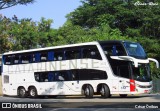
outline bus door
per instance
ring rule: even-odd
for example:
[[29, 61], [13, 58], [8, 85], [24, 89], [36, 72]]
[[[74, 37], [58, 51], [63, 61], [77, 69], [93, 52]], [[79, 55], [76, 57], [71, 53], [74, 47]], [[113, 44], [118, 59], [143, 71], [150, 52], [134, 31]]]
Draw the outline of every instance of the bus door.
[[119, 76], [118, 81], [119, 92], [123, 92], [121, 93], [126, 92], [130, 92], [130, 83], [129, 85], [130, 81], [130, 71], [128, 65], [121, 65], [123, 66], [119, 66], [118, 69]]
[[77, 76], [78, 73], [77, 72], [79, 71], [73, 70], [69, 71], [64, 71], [59, 73], [61, 73], [58, 79], [60, 80], [58, 83], [59, 88], [58, 86], [58, 88], [60, 91], [61, 92], [65, 94], [76, 94], [76, 91], [78, 94], [79, 89], [79, 85], [78, 74]]
[[129, 79], [124, 78], [120, 77], [119, 78], [118, 82], [119, 92], [130, 92], [130, 88]]
[[67, 90], [68, 88], [68, 93], [71, 94], [79, 94], [81, 90], [81, 89], [79, 85], [79, 81], [65, 81], [64, 83]]
[[1, 84], [3, 84], [2, 88], [4, 89], [2, 89], [4, 94], [9, 94], [10, 90], [10, 84], [9, 79], [10, 81], [9, 75], [2, 75], [2, 79], [3, 83]]

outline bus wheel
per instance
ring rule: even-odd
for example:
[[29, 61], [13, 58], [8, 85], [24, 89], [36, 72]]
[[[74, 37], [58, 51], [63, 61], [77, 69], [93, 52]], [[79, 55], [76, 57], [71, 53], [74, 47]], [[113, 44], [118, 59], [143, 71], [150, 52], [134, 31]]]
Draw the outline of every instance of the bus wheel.
[[29, 96], [33, 98], [37, 97], [37, 91], [35, 87], [30, 87], [29, 90]]
[[127, 97], [127, 94], [120, 94], [120, 97], [124, 98]]
[[27, 93], [24, 87], [19, 87], [17, 92], [18, 94], [17, 93], [18, 97], [24, 98], [25, 96], [26, 98]]
[[100, 91], [101, 97], [106, 98], [110, 97], [110, 91], [107, 85], [103, 84], [101, 87]]
[[92, 98], [93, 96], [93, 92], [94, 94], [93, 88], [89, 85], [87, 85], [84, 90], [84, 93], [87, 98]]

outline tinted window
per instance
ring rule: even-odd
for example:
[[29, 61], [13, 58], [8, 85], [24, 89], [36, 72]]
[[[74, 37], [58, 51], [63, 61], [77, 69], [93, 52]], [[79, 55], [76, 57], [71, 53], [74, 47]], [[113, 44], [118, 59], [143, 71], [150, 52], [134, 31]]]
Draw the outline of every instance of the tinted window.
[[123, 61], [111, 59], [108, 59], [112, 68], [113, 72], [116, 76], [118, 76], [126, 78], [130, 78], [131, 76], [130, 77], [131, 71], [130, 66], [128, 61]]
[[13, 55], [13, 59], [12, 57], [13, 61], [13, 64], [19, 64], [19, 59], [20, 61], [19, 56], [20, 55]]
[[78, 50], [67, 50], [65, 54], [66, 60], [75, 59], [79, 59], [80, 57], [80, 51]]
[[82, 49], [82, 53], [83, 57], [81, 58], [89, 58], [102, 60], [101, 56], [96, 46], [91, 46], [93, 47], [84, 48]]
[[40, 55], [40, 61], [43, 61], [41, 62], [46, 61], [47, 61], [48, 57], [47, 59], [48, 55], [48, 53], [46, 52], [42, 52]]
[[96, 80], [107, 79], [108, 77], [107, 78], [107, 73], [104, 71], [97, 70], [85, 69], [75, 69], [73, 70], [59, 71], [43, 72], [36, 72], [35, 75], [35, 80], [38, 82], [46, 82], [61, 81], [67, 81], [82, 80]]
[[21, 58], [21, 62], [22, 64], [26, 64], [31, 62], [31, 55], [22, 55]]
[[11, 65], [12, 63], [12, 57], [10, 56], [4, 56], [4, 64], [7, 65]]
[[72, 74], [68, 71], [54, 71], [52, 72], [36, 72], [35, 75], [35, 80], [39, 82], [46, 82], [61, 81], [67, 81], [71, 80], [71, 76], [69, 75]]
[[142, 59], [146, 59], [147, 57], [147, 56], [143, 48], [139, 43], [125, 42], [124, 43], [124, 47], [125, 47], [127, 52], [129, 56], [131, 56]]
[[126, 78], [130, 78], [129, 66], [127, 65], [122, 65], [124, 66], [119, 66], [119, 75], [122, 77]]
[[107, 44], [102, 46], [104, 51], [106, 55], [113, 56], [121, 56], [126, 55], [126, 53], [122, 45], [116, 44]]
[[70, 72], [71, 76], [71, 80], [79, 80], [79, 75], [78, 70], [71, 70]]
[[80, 81], [81, 80], [94, 80], [107, 79], [108, 78], [106, 73], [107, 72], [98, 70], [86, 69], [83, 69], [79, 70]]
[[5, 85], [7, 83], [9, 83], [9, 76], [8, 75], [4, 75], [4, 81]]
[[53, 51], [49, 51], [48, 54], [48, 61], [53, 61], [54, 59], [54, 52]]
[[58, 50], [54, 51], [54, 60], [57, 61], [64, 60], [64, 55], [63, 51], [59, 51]]

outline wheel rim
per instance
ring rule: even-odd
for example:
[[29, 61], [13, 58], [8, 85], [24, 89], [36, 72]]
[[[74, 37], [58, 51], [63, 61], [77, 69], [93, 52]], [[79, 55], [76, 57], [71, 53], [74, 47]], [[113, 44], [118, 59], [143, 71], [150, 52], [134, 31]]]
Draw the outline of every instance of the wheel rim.
[[85, 95], [87, 95], [88, 97], [89, 93], [89, 89], [88, 86], [85, 90]]
[[25, 89], [20, 89], [19, 94], [21, 96], [25, 95]]
[[33, 89], [30, 90], [30, 95], [33, 96], [37, 95], [36, 94], [35, 90]]
[[105, 94], [105, 90], [104, 87], [102, 87], [100, 92], [102, 96]]

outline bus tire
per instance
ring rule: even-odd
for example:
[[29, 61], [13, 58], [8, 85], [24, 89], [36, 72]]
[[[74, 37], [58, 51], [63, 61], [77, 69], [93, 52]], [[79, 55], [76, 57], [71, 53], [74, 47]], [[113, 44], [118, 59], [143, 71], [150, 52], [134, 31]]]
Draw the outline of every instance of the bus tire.
[[102, 85], [100, 91], [101, 97], [106, 98], [107, 98], [111, 97], [109, 87], [107, 85], [103, 84]]
[[24, 87], [19, 87], [17, 91], [17, 93], [18, 97], [23, 98], [25, 98], [27, 95], [27, 93]]
[[127, 96], [127, 94], [120, 94], [121, 99], [122, 98], [126, 98]]
[[94, 91], [92, 87], [90, 86], [92, 85], [87, 85], [84, 90], [84, 94], [86, 97], [87, 98], [92, 98], [93, 96]]
[[29, 96], [32, 98], [36, 98], [37, 96], [37, 91], [35, 87], [30, 87], [29, 90]]

